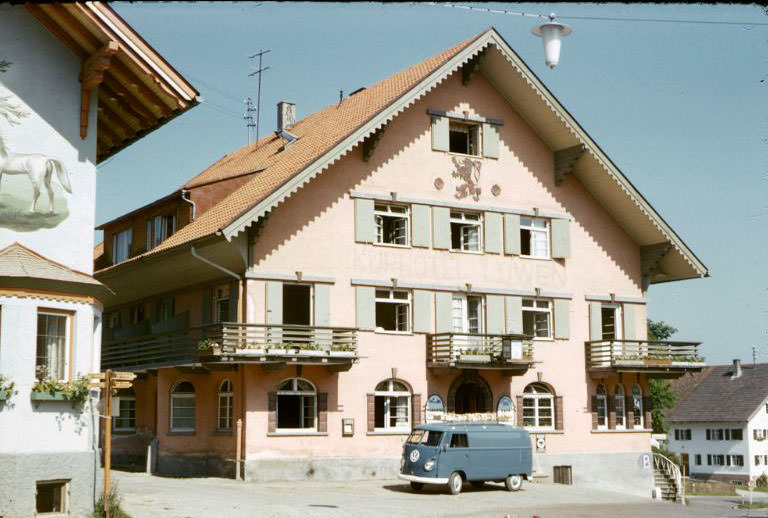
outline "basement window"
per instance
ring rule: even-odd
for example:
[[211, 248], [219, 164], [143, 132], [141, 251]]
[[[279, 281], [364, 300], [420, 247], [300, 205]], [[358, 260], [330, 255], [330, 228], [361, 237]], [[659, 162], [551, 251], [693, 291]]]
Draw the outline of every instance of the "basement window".
[[471, 124], [451, 121], [449, 125], [449, 152], [475, 156], [479, 156], [480, 144], [479, 140], [480, 130], [480, 124]]
[[36, 513], [39, 516], [52, 515], [65, 515], [69, 513], [68, 504], [68, 481], [38, 481], [36, 484]]
[[390, 290], [376, 290], [375, 306], [376, 329], [380, 331], [410, 332], [410, 293], [406, 291]]
[[456, 251], [481, 251], [482, 215], [479, 213], [451, 211], [450, 216], [451, 238], [451, 250]]
[[398, 205], [382, 204], [375, 204], [374, 212], [376, 229], [376, 242], [380, 244], [387, 244], [403, 246], [407, 246], [409, 241], [408, 237], [409, 216], [407, 207]]

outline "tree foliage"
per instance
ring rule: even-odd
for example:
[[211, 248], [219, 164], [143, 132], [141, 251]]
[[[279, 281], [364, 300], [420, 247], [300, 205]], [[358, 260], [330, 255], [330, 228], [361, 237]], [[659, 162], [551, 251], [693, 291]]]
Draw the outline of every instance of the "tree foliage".
[[[649, 379], [649, 393], [651, 406], [652, 422], [652, 428], [654, 433], [666, 433], [668, 429], [668, 425], [664, 417], [664, 411], [672, 408], [675, 404], [678, 396], [667, 380], [659, 379]], [[678, 329], [661, 321], [653, 321], [648, 319], [647, 323], [648, 337], [649, 340], [668, 340]]]
[[678, 331], [678, 329], [661, 321], [653, 321], [648, 318], [647, 326], [648, 339], [652, 341], [659, 341], [668, 340], [672, 335]]

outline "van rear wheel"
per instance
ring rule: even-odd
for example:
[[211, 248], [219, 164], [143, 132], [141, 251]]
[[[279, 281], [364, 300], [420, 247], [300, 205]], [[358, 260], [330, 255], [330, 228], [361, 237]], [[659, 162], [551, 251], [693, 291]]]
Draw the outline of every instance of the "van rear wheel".
[[520, 475], [509, 475], [505, 480], [505, 485], [508, 491], [518, 491], [521, 489], [523, 482], [523, 477]]
[[412, 490], [417, 491], [417, 492], [422, 490], [424, 486], [424, 483], [411, 481], [410, 484]]
[[463, 484], [463, 480], [462, 475], [458, 472], [454, 472], [450, 475], [448, 484], [451, 495], [457, 495], [461, 492]]

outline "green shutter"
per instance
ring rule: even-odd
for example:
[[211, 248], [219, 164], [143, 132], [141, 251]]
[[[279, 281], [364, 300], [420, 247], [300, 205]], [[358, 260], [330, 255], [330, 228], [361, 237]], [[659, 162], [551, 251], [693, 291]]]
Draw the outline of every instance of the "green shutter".
[[438, 151], [449, 151], [449, 120], [447, 117], [433, 116], [431, 124], [432, 128], [432, 149]]
[[566, 299], [554, 299], [554, 324], [555, 338], [565, 339], [569, 338], [570, 318], [570, 301]]
[[452, 294], [449, 292], [435, 292], [435, 333], [446, 333], [452, 331]]
[[504, 253], [510, 255], [520, 255], [521, 251], [520, 240], [520, 216], [516, 214], [504, 214]]
[[484, 247], [485, 252], [494, 253], [501, 253], [501, 245], [500, 241], [501, 237], [501, 214], [490, 212], [486, 212], [484, 216], [485, 240]]
[[523, 334], [522, 308], [522, 298], [518, 296], [505, 296], [506, 316], [506, 332], [509, 334]]
[[361, 329], [366, 330], [373, 330], [375, 327], [375, 288], [366, 286], [357, 286], [355, 295], [356, 315], [356, 326]]
[[486, 332], [489, 334], [504, 334], [505, 312], [505, 307], [504, 296], [496, 295], [488, 295], [486, 298]]
[[[211, 310], [212, 298], [212, 291], [210, 287], [205, 287], [202, 292], [202, 316], [201, 321], [203, 325], [211, 323], [212, 309]], [[152, 322], [156, 322], [156, 312], [155, 305], [153, 302], [150, 312]]]
[[279, 281], [266, 281], [266, 324], [282, 325], [283, 321], [283, 316], [282, 312], [283, 308], [283, 283]]
[[499, 158], [499, 134], [497, 126], [484, 122], [482, 126], [483, 132], [482, 138], [483, 156], [493, 158]]
[[317, 326], [326, 327], [330, 326], [330, 286], [326, 284], [314, 284], [314, 325]]
[[354, 200], [355, 208], [355, 239], [357, 242], [368, 243], [374, 242], [375, 238], [374, 200], [357, 198]]
[[432, 222], [433, 226], [432, 230], [433, 236], [433, 248], [446, 250], [451, 248], [451, 243], [450, 214], [450, 209], [446, 207], [432, 207]]
[[561, 259], [570, 257], [570, 231], [569, 233], [570, 222], [565, 219], [551, 219], [552, 241], [552, 258]]
[[429, 291], [421, 290], [414, 290], [413, 295], [413, 301], [414, 305], [413, 310], [414, 317], [413, 324], [413, 332], [431, 333], [431, 299]]
[[239, 317], [238, 314], [239, 287], [239, 281], [234, 281], [230, 283], [229, 302], [229, 313], [228, 318], [230, 322], [238, 322]]
[[602, 312], [601, 314], [602, 304], [599, 302], [590, 302], [590, 340], [594, 341], [602, 339]]
[[429, 214], [429, 207], [425, 205], [412, 205], [412, 237], [411, 235], [412, 246], [417, 247], [429, 247], [429, 225], [430, 221]]
[[638, 308], [636, 304], [623, 304], [623, 338], [629, 340], [635, 340], [639, 339], [636, 327], [636, 320], [637, 322], [636, 313]]

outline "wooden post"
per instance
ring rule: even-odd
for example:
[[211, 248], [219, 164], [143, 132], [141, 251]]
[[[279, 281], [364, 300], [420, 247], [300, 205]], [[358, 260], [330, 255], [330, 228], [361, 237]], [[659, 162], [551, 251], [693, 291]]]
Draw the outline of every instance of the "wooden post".
[[104, 486], [103, 501], [105, 513], [105, 518], [110, 518], [109, 500], [108, 497], [109, 493], [111, 458], [111, 435], [112, 391], [112, 381], [113, 370], [107, 370], [105, 376], [104, 388], [105, 392], [105, 431], [104, 454]]
[[241, 480], [241, 466], [242, 444], [242, 418], [238, 418], [236, 425], [236, 448], [235, 471], [235, 476], [236, 480]]

